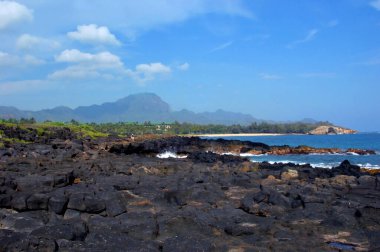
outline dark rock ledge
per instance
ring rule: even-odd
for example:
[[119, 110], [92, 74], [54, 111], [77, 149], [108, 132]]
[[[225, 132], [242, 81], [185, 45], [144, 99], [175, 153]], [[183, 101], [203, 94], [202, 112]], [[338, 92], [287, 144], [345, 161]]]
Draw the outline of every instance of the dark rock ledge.
[[157, 154], [165, 150], [172, 151], [179, 153], [190, 153], [198, 151], [219, 153], [250, 154], [258, 155], [263, 154], [279, 155], [300, 154], [345, 154], [372, 155], [377, 154], [372, 150], [364, 150], [351, 148], [347, 150], [343, 150], [336, 148], [315, 148], [307, 146], [290, 147], [286, 145], [282, 146], [269, 146], [265, 144], [246, 141], [228, 140], [221, 139], [213, 140], [203, 139], [196, 137], [173, 137], [169, 138], [165, 138], [125, 144], [113, 145], [110, 151], [114, 153], [120, 153], [129, 154], [133, 153], [150, 154]]
[[[14, 145], [0, 150], [0, 251], [340, 251], [380, 251], [380, 190], [379, 175], [369, 175], [347, 161], [332, 169], [313, 169], [309, 165], [253, 163], [243, 158], [231, 156], [221, 156], [207, 151], [212, 147], [215, 152], [231, 151], [235, 148], [240, 151], [265, 151], [274, 148], [263, 144], [181, 138], [162, 139], [122, 144], [112, 142], [84, 140], [61, 139], [26, 145]], [[188, 155], [188, 159], [159, 159], [154, 156], [164, 150], [170, 150]]]

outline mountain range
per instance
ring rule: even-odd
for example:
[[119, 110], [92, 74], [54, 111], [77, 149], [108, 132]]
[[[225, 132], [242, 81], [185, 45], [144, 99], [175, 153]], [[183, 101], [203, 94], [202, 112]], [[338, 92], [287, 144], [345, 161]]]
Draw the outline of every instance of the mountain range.
[[173, 121], [201, 124], [221, 124], [228, 125], [237, 124], [246, 125], [255, 122], [262, 122], [262, 120], [256, 119], [252, 115], [218, 110], [214, 112], [210, 112], [196, 113], [185, 109], [180, 111], [173, 111], [168, 103], [164, 101], [158, 96], [152, 93], [142, 93], [127, 96], [114, 102], [108, 102], [100, 105], [82, 106], [73, 109], [63, 106], [56, 107], [52, 109], [47, 109], [36, 111], [28, 111], [20, 110], [14, 107], [0, 106], [0, 118], [8, 119], [13, 118], [17, 119], [24, 118], [34, 118], [38, 121], [69, 121], [73, 119], [82, 122], [93, 122], [97, 123], [112, 122], [145, 122], [147, 121], [159, 123], [164, 122], [175, 122]]

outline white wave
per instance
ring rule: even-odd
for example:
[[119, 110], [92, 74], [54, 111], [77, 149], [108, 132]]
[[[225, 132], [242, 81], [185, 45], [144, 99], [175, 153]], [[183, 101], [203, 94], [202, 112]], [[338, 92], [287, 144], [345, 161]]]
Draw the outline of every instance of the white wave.
[[376, 165], [368, 163], [364, 163], [366, 164], [356, 164], [359, 166], [363, 168], [374, 169], [380, 169], [380, 165]]
[[267, 154], [256, 154], [244, 153], [240, 153], [240, 156], [243, 157], [258, 157], [266, 155]]
[[[238, 154], [230, 152], [225, 152], [227, 153], [222, 153], [219, 155], [223, 155], [234, 156], [238, 156]], [[218, 154], [220, 153], [215, 153], [215, 152], [213, 153]]]
[[[309, 163], [303, 162], [294, 161], [290, 160], [280, 160], [276, 161], [266, 161], [270, 164], [285, 164], [292, 163], [298, 165], [305, 165], [309, 164]], [[332, 163], [328, 164], [324, 163], [311, 163], [310, 164], [311, 167], [316, 168], [326, 168], [331, 169], [331, 168], [339, 165], [339, 163], [334, 164]], [[252, 162], [262, 162], [264, 161], [260, 161], [252, 159], [251, 158]]]
[[166, 152], [158, 154], [157, 157], [162, 159], [173, 158], [182, 159], [187, 158], [187, 155], [178, 155], [175, 153], [168, 151], [166, 151]]
[[[303, 162], [300, 162], [288, 160], [279, 160], [277, 161], [266, 161], [270, 164], [286, 164], [291, 163], [300, 165], [304, 165], [308, 163]], [[259, 160], [250, 159], [254, 162], [264, 162], [262, 161], [257, 161]]]
[[[340, 164], [340, 162], [324, 163], [323, 162], [319, 163], [312, 163], [300, 162], [288, 160], [281, 160], [277, 161], [266, 161], [270, 164], [283, 164], [292, 163], [298, 165], [303, 165], [310, 164], [311, 167], [316, 168], [325, 168], [330, 169], [334, 167], [338, 167]], [[369, 163], [362, 164], [358, 163], [360, 164], [354, 164], [352, 165], [357, 165], [361, 167], [361, 168], [374, 169], [380, 169], [380, 165], [376, 165]], [[252, 162], [264, 162], [261, 160], [257, 160], [251, 159]]]
[[354, 152], [347, 152], [348, 156], [349, 155], [359, 156], [359, 154]]
[[323, 168], [330, 169], [337, 165], [322, 163], [311, 163], [310, 166], [314, 168]]
[[338, 156], [343, 156], [348, 154], [342, 153], [311, 153], [307, 155], [314, 156], [324, 156], [326, 155], [331, 156], [329, 155]]
[[[259, 154], [243, 153], [236, 153], [230, 152], [226, 152], [224, 153], [219, 154], [222, 155], [228, 155], [233, 156], [248, 157], [256, 157], [265, 156], [268, 154]], [[218, 154], [220, 153], [214, 152], [212, 153]]]

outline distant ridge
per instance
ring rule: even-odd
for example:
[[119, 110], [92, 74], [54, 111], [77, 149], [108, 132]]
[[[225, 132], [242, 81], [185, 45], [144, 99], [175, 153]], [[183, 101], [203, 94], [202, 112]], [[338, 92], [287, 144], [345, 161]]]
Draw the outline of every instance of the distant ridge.
[[263, 122], [248, 114], [230, 112], [222, 110], [218, 110], [214, 112], [210, 112], [196, 113], [188, 110], [172, 111], [169, 104], [164, 101], [158, 96], [152, 93], [142, 93], [138, 94], [130, 95], [115, 102], [109, 102], [99, 105], [83, 106], [73, 109], [63, 106], [56, 107], [52, 109], [47, 109], [36, 111], [25, 111], [12, 107], [0, 106], [0, 118], [8, 119], [13, 118], [17, 119], [34, 117], [38, 121], [69, 121], [73, 119], [82, 122], [93, 122], [97, 123], [112, 122], [144, 122], [148, 121], [157, 123], [166, 122], [168, 123], [177, 121], [181, 123], [186, 122], [200, 124], [218, 124], [229, 125], [236, 124], [247, 125], [256, 122]]

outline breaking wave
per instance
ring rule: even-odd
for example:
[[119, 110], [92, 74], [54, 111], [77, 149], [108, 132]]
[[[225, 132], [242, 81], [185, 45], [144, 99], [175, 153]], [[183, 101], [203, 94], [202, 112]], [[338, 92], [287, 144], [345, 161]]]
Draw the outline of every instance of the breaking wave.
[[[316, 168], [325, 168], [330, 169], [334, 167], [336, 167], [340, 165], [340, 162], [336, 162], [326, 163], [322, 162], [316, 163], [312, 163], [302, 162], [291, 160], [278, 160], [274, 161], [268, 161], [268, 163], [273, 164], [286, 164], [291, 163], [299, 165], [305, 165], [309, 164], [311, 167]], [[374, 169], [380, 169], [380, 165], [373, 164], [369, 163], [357, 163], [356, 165], [360, 166], [361, 168]], [[252, 162], [262, 162], [264, 161], [260, 160], [251, 159]]]
[[164, 159], [171, 158], [182, 159], [187, 158], [187, 155], [179, 155], [173, 152], [167, 151], [159, 154], [157, 154], [158, 159], [159, 158]]

